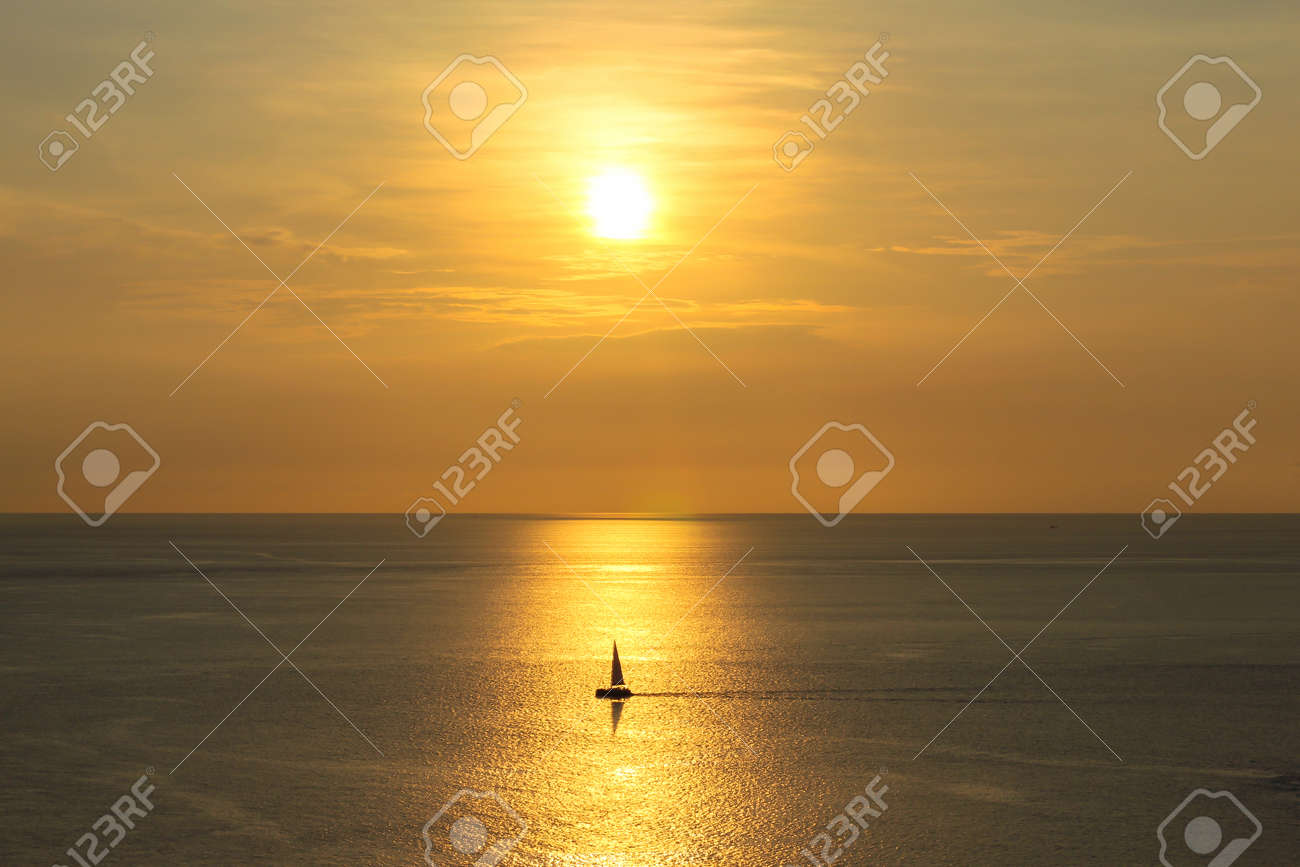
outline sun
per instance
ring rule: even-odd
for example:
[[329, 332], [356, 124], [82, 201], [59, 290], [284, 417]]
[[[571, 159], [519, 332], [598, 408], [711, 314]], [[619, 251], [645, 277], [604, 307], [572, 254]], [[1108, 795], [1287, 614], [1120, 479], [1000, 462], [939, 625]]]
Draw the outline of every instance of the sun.
[[653, 202], [642, 178], [634, 172], [624, 169], [610, 169], [590, 180], [588, 188], [588, 213], [594, 221], [594, 234], [603, 237], [617, 239], [633, 239], [642, 237], [648, 224]]

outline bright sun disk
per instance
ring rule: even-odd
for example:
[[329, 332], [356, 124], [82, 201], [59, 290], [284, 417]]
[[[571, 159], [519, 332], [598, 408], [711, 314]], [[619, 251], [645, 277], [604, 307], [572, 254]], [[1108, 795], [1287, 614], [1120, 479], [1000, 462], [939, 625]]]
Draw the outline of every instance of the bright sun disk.
[[588, 191], [588, 212], [594, 221], [594, 233], [602, 237], [621, 239], [640, 238], [645, 231], [653, 205], [650, 195], [641, 177], [633, 172], [623, 169], [613, 169], [590, 179]]

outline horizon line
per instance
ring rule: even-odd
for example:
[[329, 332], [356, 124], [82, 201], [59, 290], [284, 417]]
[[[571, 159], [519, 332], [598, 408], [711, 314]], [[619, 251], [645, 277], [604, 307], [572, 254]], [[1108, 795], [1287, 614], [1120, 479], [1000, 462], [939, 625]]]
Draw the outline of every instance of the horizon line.
[[[809, 514], [803, 511], [769, 512], [635, 512], [596, 511], [592, 512], [448, 512], [447, 517], [560, 519], [675, 519], [753, 517], [797, 517]], [[1139, 511], [1041, 511], [1021, 512], [986, 511], [942, 512], [910, 511], [850, 513], [845, 518], [896, 517], [961, 517], [972, 516], [995, 517], [1129, 517], [1143, 513]], [[158, 512], [118, 513], [121, 517], [293, 516], [386, 517], [402, 517], [405, 512], [289, 511], [170, 511]], [[1298, 516], [1300, 511], [1226, 511], [1218, 512], [1183, 513], [1182, 517], [1241, 516]], [[42, 517], [76, 514], [67, 510], [51, 511], [0, 511], [0, 517]]]

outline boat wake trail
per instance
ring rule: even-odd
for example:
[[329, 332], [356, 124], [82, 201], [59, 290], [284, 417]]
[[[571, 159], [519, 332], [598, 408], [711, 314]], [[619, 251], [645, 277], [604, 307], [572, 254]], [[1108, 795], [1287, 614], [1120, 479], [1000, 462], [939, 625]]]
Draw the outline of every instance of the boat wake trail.
[[956, 689], [912, 687], [908, 688], [847, 689], [843, 688], [775, 690], [723, 690], [687, 692], [636, 692], [633, 698], [702, 698], [786, 701], [811, 700], [855, 700], [917, 702], [947, 702], [968, 700], [968, 695]]

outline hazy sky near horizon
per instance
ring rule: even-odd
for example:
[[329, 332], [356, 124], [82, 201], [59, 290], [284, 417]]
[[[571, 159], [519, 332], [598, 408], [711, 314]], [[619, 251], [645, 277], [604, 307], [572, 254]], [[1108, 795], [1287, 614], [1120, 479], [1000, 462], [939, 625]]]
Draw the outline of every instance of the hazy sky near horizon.
[[[0, 58], [7, 78], [0, 242], [6, 266], [0, 356], [6, 415], [0, 510], [61, 511], [51, 462], [90, 421], [128, 422], [159, 452], [163, 464], [125, 511], [403, 511], [517, 398], [521, 441], [463, 502], [465, 512], [791, 512], [789, 457], [828, 420], [864, 424], [892, 451], [897, 464], [857, 511], [1141, 511], [1252, 400], [1258, 441], [1196, 506], [1196, 511], [1290, 511], [1300, 507], [1300, 353], [1298, 123], [1295, 5], [991, 3], [666, 3], [654, 7], [533, 1], [473, 3], [41, 3], [12, 8]], [[1156, 126], [1155, 91], [1196, 53], [1231, 56], [1262, 88], [1263, 100], [1204, 160], [1192, 161]], [[528, 88], [527, 102], [470, 160], [455, 160], [423, 126], [422, 90], [460, 53], [497, 56]], [[35, 158], [37, 146], [149, 31], [156, 73], [55, 173]], [[792, 173], [774, 163], [772, 145], [885, 32], [889, 75]], [[598, 239], [584, 203], [589, 180], [613, 167], [641, 176], [655, 204], [643, 238]], [[921, 182], [1020, 277], [1113, 188], [1113, 192], [1025, 283], [1049, 310], [1018, 289], [923, 381], [927, 373], [1015, 284], [921, 186]], [[185, 185], [283, 278], [382, 182], [382, 186], [288, 283], [309, 309], [282, 288], [173, 395], [178, 385], [278, 283]]]

